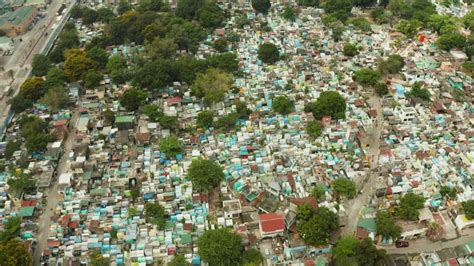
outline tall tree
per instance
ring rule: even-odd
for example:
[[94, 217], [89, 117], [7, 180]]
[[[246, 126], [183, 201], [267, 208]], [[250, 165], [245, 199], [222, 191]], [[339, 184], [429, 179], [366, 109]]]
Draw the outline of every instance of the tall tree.
[[95, 46], [88, 50], [87, 51], [87, 56], [93, 61], [96, 68], [96, 69], [100, 70], [104, 69], [108, 61], [109, 56], [107, 52], [102, 48], [98, 46]]
[[45, 87], [43, 78], [37, 77], [31, 77], [33, 78], [29, 78], [21, 85], [20, 90], [20, 95], [23, 97], [32, 101], [35, 101], [42, 97], [46, 91], [46, 87]]
[[69, 97], [68, 93], [65, 88], [61, 87], [58, 87], [54, 88], [50, 88], [47, 92], [40, 100], [40, 102], [47, 105], [50, 110], [55, 111], [56, 111], [66, 106], [67, 102], [68, 104]]
[[138, 110], [138, 108], [144, 104], [147, 96], [146, 92], [133, 88], [129, 88], [131, 89], [126, 90], [120, 99], [120, 104], [124, 107], [129, 111], [134, 111]]
[[216, 28], [222, 25], [223, 22], [225, 18], [225, 15], [222, 9], [218, 6], [216, 2], [206, 2], [197, 12], [197, 18], [199, 22], [203, 27], [210, 28]]
[[176, 157], [176, 155], [181, 154], [183, 151], [183, 145], [181, 141], [175, 136], [171, 135], [160, 140], [159, 146], [160, 152], [163, 152], [169, 158]]
[[193, 161], [188, 169], [188, 173], [187, 177], [191, 180], [193, 184], [193, 188], [199, 191], [206, 191], [215, 187], [217, 187], [224, 178], [223, 168], [215, 162], [208, 160], [198, 159]]
[[388, 212], [382, 211], [378, 211], [376, 215], [376, 223], [377, 233], [386, 239], [398, 240], [400, 238], [402, 229], [397, 225], [395, 223], [392, 217]]
[[339, 193], [341, 195], [348, 198], [353, 198], [356, 194], [356, 188], [355, 183], [351, 180], [344, 178], [338, 178], [331, 183], [331, 185], [335, 191]]
[[233, 79], [232, 75], [223, 71], [214, 68], [210, 68], [203, 73], [198, 73], [194, 82], [192, 89], [193, 94], [199, 97], [203, 98], [204, 102], [209, 105], [215, 103], [220, 102], [224, 99], [225, 93], [229, 90], [233, 83]]
[[331, 236], [332, 232], [339, 228], [339, 222], [337, 214], [334, 213], [325, 207], [321, 207], [307, 220], [300, 220], [297, 227], [298, 228], [298, 232], [301, 237], [307, 244], [312, 245], [323, 245], [327, 244]]
[[288, 97], [284, 96], [279, 96], [275, 98], [274, 97], [272, 104], [272, 110], [276, 112], [283, 115], [287, 115], [290, 113], [294, 110], [294, 105], [293, 103]]
[[200, 8], [204, 6], [205, 2], [204, 0], [179, 0], [177, 5], [176, 14], [181, 17], [187, 19], [191, 19], [195, 18], [196, 13]]
[[86, 88], [94, 88], [100, 85], [101, 80], [102, 82], [103, 77], [101, 73], [93, 69], [89, 69], [88, 71], [84, 73], [83, 78], [84, 84]]
[[32, 75], [37, 76], [45, 76], [50, 68], [52, 67], [51, 62], [47, 56], [40, 54], [35, 54], [33, 58], [32, 65]]
[[28, 265], [32, 265], [32, 258], [30, 254], [26, 245], [15, 239], [4, 242], [0, 242], [0, 260], [3, 266], [9, 266]]
[[252, 0], [252, 6], [255, 11], [259, 13], [267, 14], [271, 6], [271, 4], [270, 0]]
[[145, 217], [147, 221], [148, 222], [157, 225], [159, 229], [163, 229], [165, 224], [165, 212], [163, 206], [162, 206], [158, 203], [153, 203], [147, 202], [145, 205]]
[[262, 61], [267, 64], [273, 64], [277, 62], [279, 60], [280, 56], [278, 48], [272, 43], [265, 43], [261, 45], [260, 44], [258, 51], [258, 58]]
[[333, 119], [345, 119], [346, 102], [344, 98], [337, 92], [331, 91], [325, 91], [327, 92], [322, 92], [316, 101], [309, 104], [305, 106], [305, 112], [311, 112], [316, 119], [320, 119], [325, 116], [329, 116]]
[[65, 56], [64, 71], [66, 75], [70, 81], [75, 81], [79, 80], [82, 76], [93, 64], [92, 60], [88, 57], [86, 52], [80, 49], [70, 49], [65, 52]]
[[242, 241], [240, 236], [225, 229], [218, 229], [212, 230], [205, 231], [203, 235], [199, 237], [197, 242], [198, 248], [198, 253], [203, 260], [211, 265], [239, 265], [241, 261], [241, 243]]

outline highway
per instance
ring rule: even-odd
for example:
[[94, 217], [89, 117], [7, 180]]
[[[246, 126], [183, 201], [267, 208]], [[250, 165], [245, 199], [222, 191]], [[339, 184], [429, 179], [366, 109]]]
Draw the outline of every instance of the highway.
[[[45, 12], [45, 16], [34, 25], [33, 29], [22, 35], [16, 38], [15, 42], [19, 42], [20, 37], [22, 41], [16, 48], [13, 54], [10, 58], [7, 58], [2, 66], [4, 70], [1, 74], [0, 82], [0, 86], [11, 86], [13, 91], [9, 97], [5, 97], [0, 100], [0, 128], [5, 124], [9, 114], [10, 106], [6, 103], [9, 99], [17, 94], [21, 85], [30, 75], [33, 56], [38, 53], [42, 52], [44, 46], [50, 41], [52, 41], [53, 35], [52, 33], [54, 25], [59, 25], [57, 18], [57, 12], [63, 2], [68, 6], [63, 13], [63, 19], [72, 7], [73, 1], [53, 0]], [[13, 73], [13, 76], [9, 75], [9, 71]]]

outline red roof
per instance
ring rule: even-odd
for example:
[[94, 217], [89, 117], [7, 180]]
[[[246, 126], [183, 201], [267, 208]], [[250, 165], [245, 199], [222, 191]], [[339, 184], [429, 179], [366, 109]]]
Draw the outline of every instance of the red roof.
[[21, 202], [21, 206], [23, 207], [32, 206], [36, 206], [37, 201], [35, 200], [24, 200]]
[[268, 233], [275, 232], [284, 231], [285, 229], [285, 225], [284, 218], [282, 215], [275, 213], [272, 213], [268, 214], [259, 214], [261, 230]]
[[47, 242], [47, 246], [50, 247], [56, 247], [60, 246], [60, 241], [58, 240], [48, 240]]
[[66, 119], [60, 119], [62, 120], [58, 120], [54, 122], [54, 126], [57, 127], [63, 126], [67, 124], [68, 122], [68, 120]]
[[181, 103], [182, 99], [180, 97], [176, 96], [171, 98], [166, 99], [166, 102], [171, 105]]
[[290, 202], [298, 206], [303, 205], [301, 204], [306, 204], [310, 205], [313, 209], [317, 209], [318, 208], [318, 204], [315, 198], [311, 196], [307, 196], [309, 197], [294, 199], [290, 199]]

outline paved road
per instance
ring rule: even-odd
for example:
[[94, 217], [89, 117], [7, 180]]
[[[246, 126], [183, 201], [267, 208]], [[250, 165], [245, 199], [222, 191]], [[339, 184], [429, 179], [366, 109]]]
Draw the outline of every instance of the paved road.
[[447, 242], [440, 242], [442, 241], [432, 242], [426, 238], [422, 238], [417, 240], [409, 241], [410, 243], [409, 247], [405, 248], [397, 248], [393, 246], [385, 247], [387, 246], [378, 246], [384, 249], [390, 254], [407, 254], [412, 253], [431, 252], [440, 250], [446, 248], [452, 248], [457, 246], [466, 244], [467, 242], [474, 241], [474, 229], [468, 229], [463, 232], [463, 236], [459, 238], [451, 240]]
[[[62, 0], [53, 0], [45, 13], [45, 17], [38, 21], [32, 30], [17, 38], [17, 39], [22, 38], [22, 41], [8, 61], [2, 67], [5, 69], [1, 79], [0, 77], [0, 85], [10, 85], [14, 91], [9, 97], [4, 97], [0, 102], [0, 125], [3, 124], [10, 107], [7, 102], [10, 98], [17, 94], [20, 86], [30, 74], [31, 68], [31, 63], [34, 55], [41, 52], [41, 50], [51, 37], [52, 28], [56, 21], [56, 17], [57, 11], [62, 3], [66, 3], [70, 7], [72, 2], [66, 2]], [[7, 74], [10, 69], [14, 72], [12, 80]], [[48, 35], [44, 34], [48, 31]]]
[[[69, 154], [73, 148], [76, 136], [74, 127], [69, 134], [67, 139], [63, 147], [64, 147], [62, 155], [57, 167], [57, 177], [48, 192], [47, 201], [47, 205], [43, 213], [40, 218], [39, 223], [38, 235], [36, 239], [37, 243], [37, 247], [34, 254], [34, 265], [39, 265], [41, 254], [47, 247], [46, 246], [51, 224], [51, 217], [53, 216], [53, 212], [56, 208], [58, 204], [58, 180], [60, 175], [69, 171], [69, 165], [68, 158]], [[71, 125], [75, 125], [78, 115], [77, 108], [73, 115], [70, 122]]]
[[355, 199], [348, 201], [346, 205], [345, 205], [347, 213], [347, 219], [346, 224], [342, 231], [342, 235], [351, 234], [355, 231], [359, 213], [362, 208], [368, 203], [369, 199], [374, 193], [374, 189], [378, 181], [378, 174], [376, 170], [378, 162], [380, 140], [383, 124], [383, 112], [380, 98], [377, 96], [372, 96], [369, 101], [372, 108], [376, 110], [377, 112], [375, 127], [372, 128], [372, 136], [368, 156], [371, 159], [370, 168], [366, 174], [368, 178], [363, 180], [359, 190], [362, 190], [362, 193], [357, 195]]

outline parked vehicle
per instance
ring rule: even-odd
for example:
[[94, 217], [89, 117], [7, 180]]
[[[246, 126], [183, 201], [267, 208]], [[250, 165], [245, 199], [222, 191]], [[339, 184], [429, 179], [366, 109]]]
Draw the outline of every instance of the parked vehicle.
[[396, 240], [395, 245], [397, 248], [402, 248], [407, 247], [409, 246], [409, 242], [407, 241], [397, 241]]

